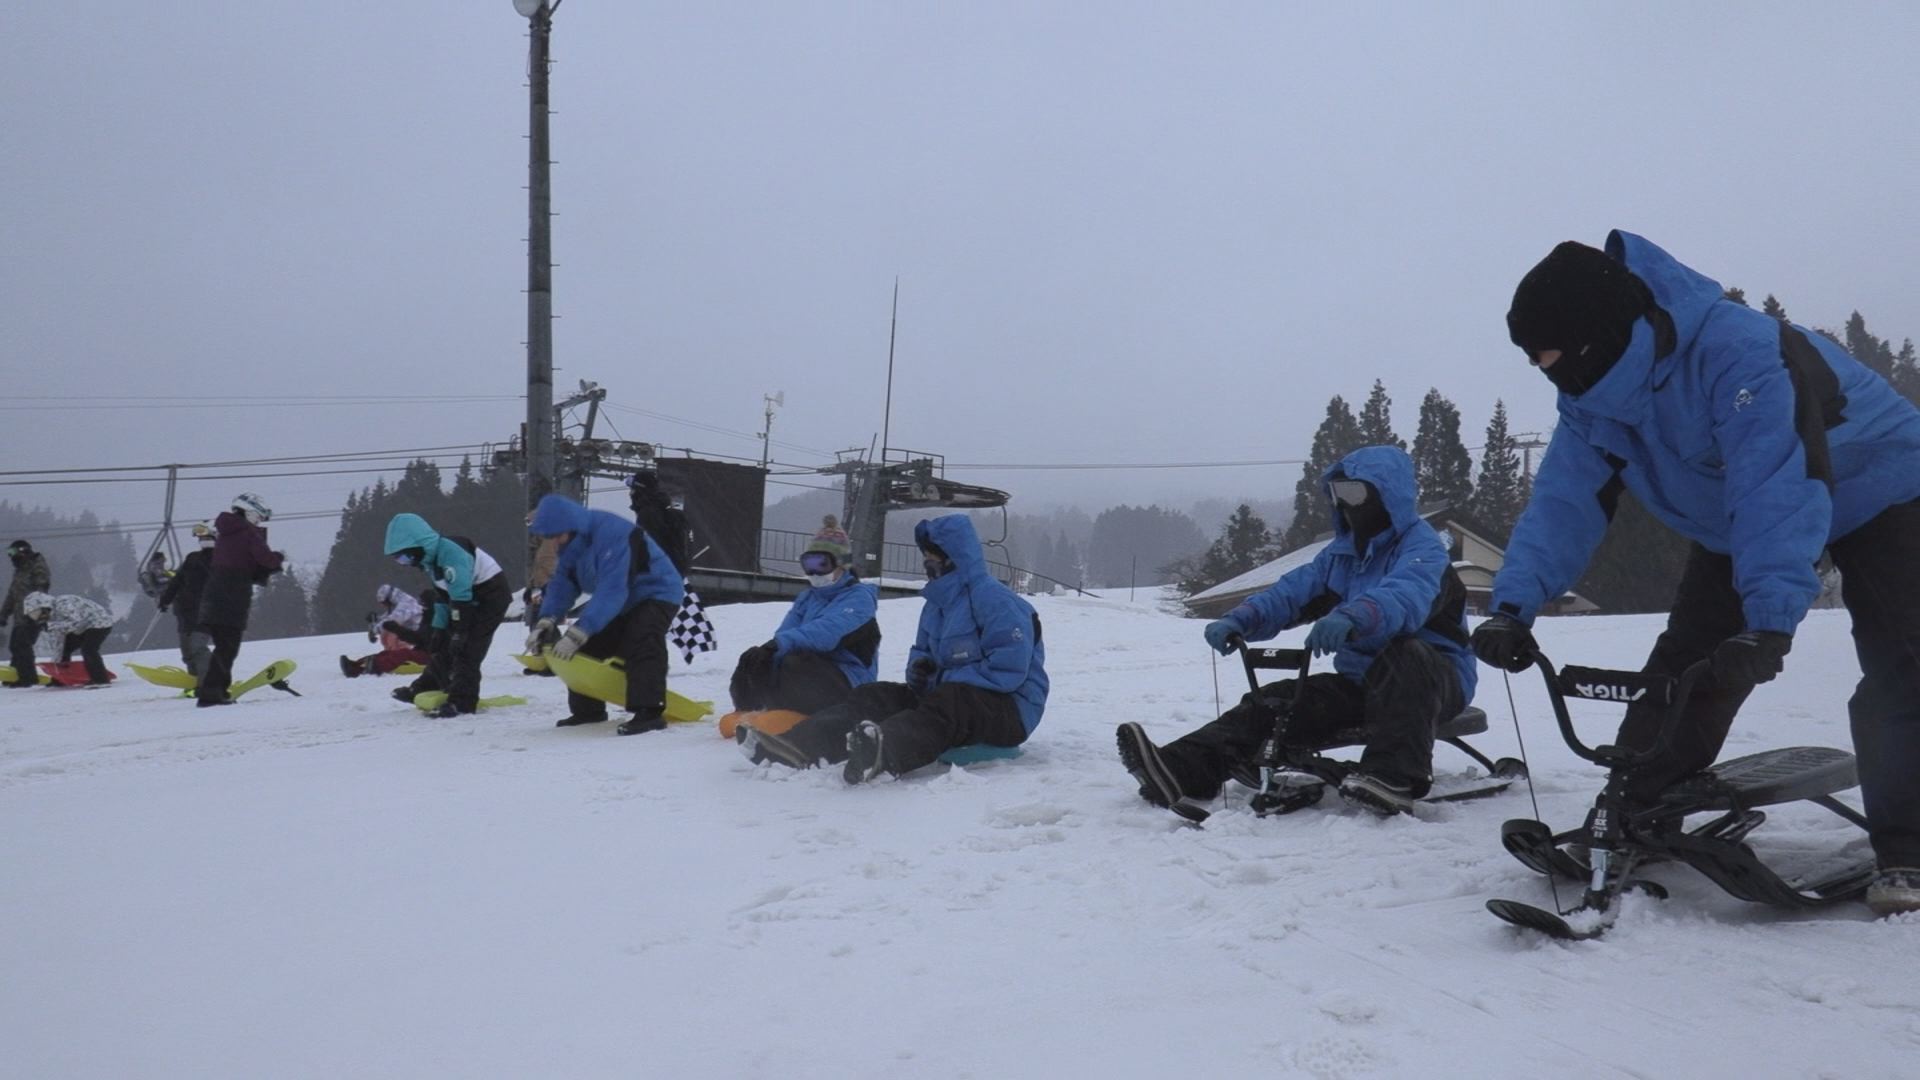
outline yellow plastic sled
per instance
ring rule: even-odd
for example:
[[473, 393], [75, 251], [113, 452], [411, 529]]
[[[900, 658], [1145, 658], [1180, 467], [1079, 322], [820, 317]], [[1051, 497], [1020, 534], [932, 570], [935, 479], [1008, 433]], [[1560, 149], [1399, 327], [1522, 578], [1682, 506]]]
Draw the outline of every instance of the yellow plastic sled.
[[197, 680], [191, 672], [177, 666], [166, 665], [152, 666], [128, 663], [127, 667], [139, 677], [152, 684], [175, 689], [192, 690], [197, 687]]
[[[617, 660], [605, 660], [579, 655], [567, 660], [560, 659], [548, 651], [540, 658], [571, 691], [617, 706], [625, 706], [626, 680], [623, 665]], [[712, 701], [695, 701], [668, 689], [666, 693], [665, 719], [673, 723], [696, 723], [714, 712]]]
[[[11, 665], [0, 665], [0, 681], [13, 682], [18, 681], [15, 670]], [[37, 680], [40, 685], [47, 685], [53, 680], [43, 672], [35, 672]]]
[[737, 726], [743, 722], [753, 728], [773, 734], [783, 734], [807, 718], [807, 714], [789, 710], [745, 710], [728, 713], [720, 717], [717, 725], [720, 735], [726, 739], [734, 739]]

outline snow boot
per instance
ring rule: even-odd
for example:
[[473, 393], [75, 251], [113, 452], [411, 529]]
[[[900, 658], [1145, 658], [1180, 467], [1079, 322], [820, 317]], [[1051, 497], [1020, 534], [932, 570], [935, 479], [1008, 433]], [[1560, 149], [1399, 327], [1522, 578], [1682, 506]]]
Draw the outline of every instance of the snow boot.
[[557, 721], [555, 726], [561, 728], [604, 722], [608, 719], [607, 714], [603, 712], [598, 714], [571, 714]]
[[391, 691], [391, 695], [395, 700], [411, 704], [418, 692], [410, 685], [398, 687]]
[[450, 700], [425, 713], [429, 718], [448, 719], [468, 714], [471, 710], [464, 711], [460, 709]]
[[1339, 789], [1341, 795], [1349, 801], [1382, 816], [1391, 816], [1408, 811], [1417, 800], [1411, 783], [1401, 779], [1371, 774], [1355, 770], [1342, 779]]
[[846, 736], [846, 745], [849, 755], [843, 769], [843, 778], [847, 784], [859, 784], [869, 781], [883, 771], [883, 730], [880, 724], [873, 721], [862, 721]]
[[735, 728], [735, 740], [743, 755], [754, 765], [775, 763], [798, 769], [813, 767], [814, 762], [801, 748], [785, 735], [766, 732], [744, 723]]
[[353, 678], [363, 674], [364, 670], [359, 663], [345, 655], [340, 655], [339, 662], [344, 677]]
[[636, 712], [616, 728], [616, 735], [626, 736], [661, 730], [667, 728], [667, 722], [664, 716], [664, 708], [652, 708]]
[[1156, 806], [1169, 809], [1183, 801], [1184, 795], [1180, 785], [1161, 757], [1158, 749], [1138, 723], [1126, 722], [1116, 727], [1116, 741], [1119, 755], [1124, 767], [1138, 781], [1140, 797]]
[[1920, 867], [1891, 867], [1879, 869], [1872, 881], [1865, 896], [1867, 905], [1876, 915], [1883, 916], [1920, 912]]

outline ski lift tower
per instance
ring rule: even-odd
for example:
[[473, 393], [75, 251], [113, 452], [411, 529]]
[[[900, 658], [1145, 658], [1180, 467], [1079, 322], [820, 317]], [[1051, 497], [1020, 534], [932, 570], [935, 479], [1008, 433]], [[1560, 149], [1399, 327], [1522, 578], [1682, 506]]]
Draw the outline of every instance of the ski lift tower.
[[882, 573], [886, 515], [893, 510], [947, 509], [958, 510], [988, 509], [1007, 505], [1011, 495], [1006, 491], [944, 479], [944, 456], [899, 448], [882, 447], [879, 461], [868, 460], [862, 451], [839, 451], [835, 465], [821, 469], [821, 473], [842, 475], [846, 480], [842, 519], [849, 535], [852, 563], [863, 578], [876, 581]]

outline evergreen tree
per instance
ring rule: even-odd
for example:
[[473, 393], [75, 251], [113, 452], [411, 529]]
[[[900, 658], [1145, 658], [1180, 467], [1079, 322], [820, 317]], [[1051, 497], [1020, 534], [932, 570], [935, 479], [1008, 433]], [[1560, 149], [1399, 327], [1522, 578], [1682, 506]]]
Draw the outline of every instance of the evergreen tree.
[[1902, 347], [1894, 361], [1890, 381], [1896, 390], [1916, 405], [1920, 405], [1920, 363], [1916, 363], [1915, 346], [1911, 338], [1904, 340]]
[[1750, 306], [1743, 290], [1737, 287], [1727, 287], [1724, 292], [1725, 298], [1744, 307]]
[[1473, 518], [1492, 533], [1488, 538], [1504, 546], [1524, 505], [1523, 498], [1527, 484], [1522, 475], [1520, 458], [1509, 430], [1503, 401], [1498, 401], [1486, 431], [1479, 475], [1475, 485], [1470, 505]]
[[1331, 512], [1320, 480], [1325, 471], [1353, 450], [1365, 445], [1359, 425], [1343, 398], [1336, 394], [1328, 403], [1326, 416], [1316, 432], [1308, 458], [1296, 487], [1292, 520], [1281, 542], [1283, 550], [1292, 550], [1309, 542], [1321, 532], [1330, 530]]
[[307, 592], [291, 570], [272, 575], [265, 587], [256, 591], [249, 617], [248, 635], [249, 639], [268, 639], [306, 636], [312, 632]]
[[1885, 378], [1892, 378], [1893, 353], [1885, 343], [1867, 331], [1862, 315], [1857, 310], [1852, 312], [1845, 326], [1843, 343], [1849, 353], [1857, 360]]
[[1182, 595], [1190, 596], [1255, 568], [1274, 556], [1274, 538], [1263, 519], [1246, 504], [1240, 504], [1222, 527], [1220, 534], [1198, 557], [1178, 561], [1166, 568], [1175, 575], [1178, 589]]
[[1188, 515], [1154, 506], [1136, 507], [1122, 505], [1106, 510], [1095, 518], [1086, 556], [1088, 584], [1097, 587], [1117, 587], [1136, 583], [1144, 585], [1163, 583], [1160, 570], [1173, 560], [1198, 552], [1206, 546], [1206, 537]]
[[1785, 308], [1772, 294], [1768, 294], [1763, 301], [1762, 312], [1780, 321], [1787, 321], [1788, 316]]
[[1463, 512], [1468, 508], [1472, 492], [1472, 459], [1460, 438], [1460, 415], [1457, 407], [1433, 387], [1427, 393], [1421, 404], [1418, 429], [1411, 452], [1421, 507], [1447, 505]]
[[1670, 609], [1690, 551], [1690, 544], [1647, 511], [1630, 492], [1622, 491], [1606, 533], [1574, 590], [1609, 614], [1664, 612]]
[[1393, 431], [1390, 418], [1391, 401], [1381, 381], [1376, 380], [1359, 416], [1360, 446], [1390, 445], [1406, 450], [1406, 444]]

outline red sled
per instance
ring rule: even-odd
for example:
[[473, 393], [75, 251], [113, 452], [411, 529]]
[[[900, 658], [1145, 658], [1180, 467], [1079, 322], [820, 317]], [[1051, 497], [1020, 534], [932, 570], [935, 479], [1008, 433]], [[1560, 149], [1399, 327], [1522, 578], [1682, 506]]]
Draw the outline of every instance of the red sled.
[[[71, 661], [66, 663], [42, 662], [36, 666], [52, 680], [53, 685], [67, 687], [79, 687], [89, 685], [91, 677], [83, 661]], [[111, 681], [118, 677], [111, 671], [107, 671], [107, 679]]]

